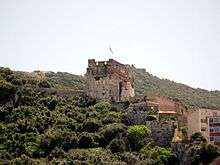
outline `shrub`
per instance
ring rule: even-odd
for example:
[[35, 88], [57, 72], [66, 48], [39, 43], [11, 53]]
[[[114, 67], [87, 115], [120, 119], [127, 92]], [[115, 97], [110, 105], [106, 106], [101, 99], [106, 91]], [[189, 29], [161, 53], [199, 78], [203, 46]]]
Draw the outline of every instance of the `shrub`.
[[155, 164], [168, 165], [172, 165], [177, 163], [177, 159], [175, 154], [174, 154], [170, 148], [164, 148], [156, 146], [151, 143], [149, 143], [142, 148], [140, 152], [141, 154], [141, 158], [142, 162], [152, 162], [148, 164]]
[[10, 96], [14, 95], [16, 91], [15, 87], [10, 83], [7, 82], [3, 80], [0, 80], [0, 101], [3, 100], [7, 99], [8, 100]]
[[126, 151], [126, 146], [125, 142], [121, 139], [113, 139], [110, 143], [108, 147], [111, 151], [113, 153], [119, 152], [123, 152]]
[[[8, 115], [9, 115], [13, 108], [14, 107], [0, 107], [0, 121], [5, 121], [7, 116]], [[1, 131], [0, 133], [1, 135]]]
[[93, 120], [89, 119], [91, 120], [87, 120], [83, 123], [82, 127], [82, 131], [89, 132], [94, 132], [99, 131], [97, 130], [101, 127], [101, 123], [98, 121], [94, 119]]
[[147, 121], [157, 121], [157, 117], [154, 115], [148, 115], [146, 118]]
[[193, 134], [192, 134], [191, 138], [191, 142], [207, 142], [207, 141], [203, 135], [201, 134], [203, 133], [197, 132]]
[[98, 103], [94, 105], [94, 108], [97, 110], [95, 111], [102, 112], [106, 112], [110, 110], [111, 106], [111, 104], [109, 102], [105, 101], [102, 101], [98, 102]]
[[108, 124], [115, 123], [119, 122], [119, 120], [110, 116], [106, 116], [108, 117], [104, 117], [102, 120], [102, 123], [106, 125]]
[[129, 126], [128, 131], [128, 138], [130, 143], [131, 149], [137, 151], [141, 149], [146, 143], [149, 140], [150, 134], [151, 133], [149, 128], [147, 126], [143, 125], [135, 125], [133, 126]]
[[110, 111], [108, 114], [109, 117], [118, 118], [116, 119], [121, 119], [124, 115], [122, 112], [118, 112]]
[[12, 155], [8, 152], [6, 151], [8, 150], [4, 150], [0, 149], [0, 161], [3, 160], [8, 160], [12, 159]]
[[39, 87], [44, 88], [51, 88], [51, 84], [46, 80], [43, 80], [39, 82], [38, 85]]
[[45, 152], [46, 155], [50, 153], [55, 147], [61, 148], [66, 151], [72, 148], [76, 148], [78, 145], [78, 139], [75, 133], [73, 132], [67, 132], [67, 130], [55, 129], [49, 129], [44, 135], [42, 138], [40, 148], [41, 146], [42, 151]]
[[58, 99], [55, 97], [46, 97], [48, 98], [43, 98], [39, 100], [39, 103], [44, 105], [45, 106], [50, 110], [54, 110], [56, 107], [58, 103]]
[[187, 150], [187, 154], [188, 158], [190, 164], [209, 164], [216, 158], [220, 156], [220, 151], [218, 147], [209, 143], [202, 143], [194, 145], [193, 145]]
[[29, 164], [34, 165], [38, 165], [39, 163], [39, 161], [32, 160], [32, 159], [25, 155], [21, 155], [21, 157], [14, 159], [11, 161], [10, 160], [10, 164], [14, 164], [19, 165], [27, 164], [28, 165]]
[[125, 134], [126, 132], [126, 126], [122, 124], [114, 123], [115, 124], [110, 124], [105, 126], [101, 131], [101, 135], [103, 136], [103, 142], [102, 140], [103, 145], [107, 145], [115, 138], [121, 134]]
[[54, 98], [52, 99], [48, 102], [47, 106], [49, 110], [54, 110], [55, 109], [57, 104], [58, 104], [58, 100]]
[[95, 143], [94, 144], [94, 140], [92, 136], [92, 135], [86, 132], [83, 132], [80, 137], [79, 140], [79, 147], [82, 148], [90, 148], [94, 147]]
[[12, 72], [9, 68], [0, 67], [0, 76], [4, 78], [5, 78], [10, 75], [13, 74], [13, 70]]
[[81, 107], [86, 107], [94, 105], [96, 102], [96, 100], [87, 96], [85, 97], [80, 97], [75, 104], [76, 106]]
[[21, 79], [15, 78], [10, 81], [13, 85], [18, 85], [19, 86], [23, 85], [23, 83]]
[[55, 147], [51, 152], [49, 156], [48, 157], [49, 160], [52, 160], [54, 158], [62, 158], [65, 154], [65, 153], [61, 148]]
[[68, 164], [72, 164], [76, 165], [80, 164], [85, 165], [99, 165], [103, 164], [119, 165], [120, 163], [115, 159], [114, 158], [110, 151], [103, 148], [91, 148], [87, 149], [78, 149], [70, 150], [68, 154], [67, 153]]

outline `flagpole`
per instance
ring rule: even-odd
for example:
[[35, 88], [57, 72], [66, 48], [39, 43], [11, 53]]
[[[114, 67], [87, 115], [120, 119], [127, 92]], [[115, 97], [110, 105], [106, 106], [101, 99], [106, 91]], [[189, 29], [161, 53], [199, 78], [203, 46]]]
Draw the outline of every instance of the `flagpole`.
[[112, 57], [114, 53], [111, 47], [111, 45], [109, 45], [109, 59], [113, 59], [113, 57]]

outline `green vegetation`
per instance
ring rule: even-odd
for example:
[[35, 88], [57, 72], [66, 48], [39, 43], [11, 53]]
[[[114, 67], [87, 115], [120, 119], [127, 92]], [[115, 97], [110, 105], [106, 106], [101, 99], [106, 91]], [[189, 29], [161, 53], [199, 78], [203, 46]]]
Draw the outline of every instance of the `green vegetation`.
[[142, 147], [150, 141], [150, 130], [147, 126], [143, 125], [136, 125], [132, 126], [129, 126], [128, 131], [128, 138], [130, 142], [131, 148], [131, 149], [135, 151], [139, 151]]
[[4, 100], [8, 100], [8, 98], [9, 98], [13, 95], [15, 94], [15, 87], [9, 82], [4, 81], [6, 80], [0, 80], [0, 92], [1, 90], [0, 95], [0, 101]]
[[140, 151], [144, 159], [144, 163], [148, 164], [163, 165], [172, 165], [176, 163], [176, 155], [168, 148], [163, 148], [156, 146], [154, 146], [150, 143], [147, 145]]
[[199, 132], [194, 133], [191, 137], [191, 142], [194, 142], [192, 143], [197, 142], [204, 142], [204, 143], [208, 141], [204, 138], [206, 137], [202, 137], [204, 136]]
[[[0, 68], [0, 164], [84, 164], [137, 164], [162, 165], [175, 164], [177, 161], [177, 155], [169, 148], [163, 148], [155, 145], [151, 136], [151, 131], [148, 125], [134, 125], [130, 122], [127, 109], [120, 108], [113, 106], [110, 102], [102, 101], [97, 101], [88, 97], [79, 95], [62, 95], [63, 90], [85, 90], [85, 81], [83, 77], [73, 75], [66, 73], [54, 73], [52, 72], [44, 73], [37, 71], [32, 73], [14, 72], [7, 68]], [[200, 135], [197, 134], [192, 137], [192, 142], [188, 148], [187, 152], [190, 162], [195, 164], [199, 162], [211, 162], [215, 157], [219, 155], [219, 149], [212, 145], [207, 143]], [[157, 120], [156, 114], [151, 114], [146, 120], [153, 121]], [[57, 91], [61, 91], [61, 95], [56, 94]]]
[[44, 88], [50, 88], [51, 86], [51, 85], [48, 81], [44, 80], [41, 80], [38, 84], [39, 87]]
[[220, 149], [216, 146], [212, 144], [208, 143], [207, 142], [205, 138], [203, 137], [201, 133], [196, 133], [191, 136], [192, 143], [189, 146], [186, 152], [188, 152], [187, 153], [189, 164], [195, 165], [202, 164], [208, 164], [212, 163], [212, 161], [216, 158], [220, 156]]
[[220, 109], [220, 91], [210, 91], [198, 88], [196, 89], [180, 83], [176, 83], [176, 82], [165, 79], [161, 79], [155, 76], [154, 76], [147, 72], [137, 69], [134, 67], [130, 67], [130, 69], [133, 74], [135, 78], [135, 88], [136, 94], [141, 95], [145, 94], [148, 95], [159, 95], [167, 97], [174, 99], [178, 99], [184, 103], [189, 107], [211, 108], [212, 109]]
[[[142, 152], [145, 146], [152, 142], [150, 129], [145, 125], [127, 125], [123, 121], [124, 116], [126, 115], [125, 111], [114, 106], [110, 103], [105, 101], [96, 102], [95, 100], [82, 96], [66, 97], [62, 97], [52, 93], [47, 93], [37, 90], [39, 86], [43, 89], [58, 88], [58, 85], [49, 79], [45, 78], [45, 74], [39, 72], [35, 72], [31, 75], [23, 76], [27, 73], [15, 73], [7, 69], [2, 69], [0, 84], [0, 96], [1, 100], [0, 105], [0, 165], [3, 161], [6, 164], [45, 164], [49, 162], [53, 164], [130, 164], [130, 162], [139, 163], [158, 164], [152, 161], [156, 156], [157, 161], [161, 162], [170, 161], [169, 157], [172, 151], [165, 148], [158, 149], [154, 144], [148, 151]], [[55, 73], [49, 73], [51, 76]], [[150, 158], [145, 155], [151, 155]]]

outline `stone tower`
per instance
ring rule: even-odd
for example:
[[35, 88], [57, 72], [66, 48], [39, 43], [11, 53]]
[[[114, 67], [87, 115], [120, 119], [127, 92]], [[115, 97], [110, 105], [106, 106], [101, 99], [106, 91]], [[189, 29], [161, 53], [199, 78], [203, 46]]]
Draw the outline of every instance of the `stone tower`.
[[101, 61], [97, 62], [93, 59], [89, 59], [88, 62], [88, 66], [86, 75], [88, 86], [87, 93], [90, 97], [94, 98], [99, 99], [114, 101], [118, 102], [119, 101], [125, 101], [134, 96], [134, 82], [129, 72], [129, 69], [127, 65], [124, 65], [112, 59], [109, 59], [109, 61]]

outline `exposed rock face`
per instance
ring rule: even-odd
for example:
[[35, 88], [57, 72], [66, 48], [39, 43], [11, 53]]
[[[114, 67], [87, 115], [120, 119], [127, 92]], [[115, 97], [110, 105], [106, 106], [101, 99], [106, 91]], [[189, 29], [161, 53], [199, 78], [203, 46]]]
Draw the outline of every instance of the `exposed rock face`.
[[128, 66], [122, 64], [112, 59], [109, 59], [109, 61], [101, 61], [97, 62], [93, 59], [89, 59], [91, 60], [88, 60], [88, 66], [86, 76], [88, 84], [87, 94], [92, 98], [108, 100], [115, 101], [125, 101], [134, 96], [134, 82], [132, 77], [130, 73], [129, 72]]

